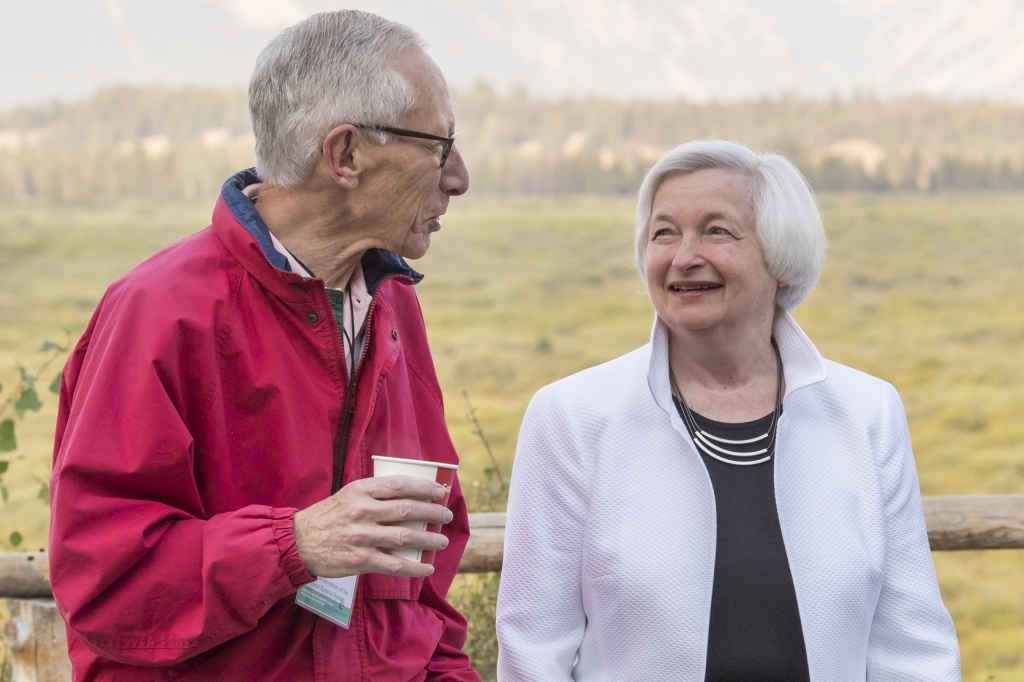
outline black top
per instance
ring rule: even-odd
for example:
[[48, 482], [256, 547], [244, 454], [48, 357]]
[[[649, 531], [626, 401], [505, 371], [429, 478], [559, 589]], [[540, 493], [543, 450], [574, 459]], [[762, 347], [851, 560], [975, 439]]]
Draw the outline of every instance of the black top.
[[[717, 511], [717, 545], [707, 653], [706, 682], [809, 682], [807, 659], [794, 587], [781, 532], [774, 490], [774, 459], [772, 446], [768, 461], [748, 466], [726, 463], [712, 457], [698, 447], [714, 488]], [[756, 438], [767, 431], [774, 415], [743, 424], [729, 424], [713, 421], [691, 411], [700, 429], [719, 438], [736, 441]], [[736, 446], [725, 444], [726, 449], [746, 451], [763, 445]]]

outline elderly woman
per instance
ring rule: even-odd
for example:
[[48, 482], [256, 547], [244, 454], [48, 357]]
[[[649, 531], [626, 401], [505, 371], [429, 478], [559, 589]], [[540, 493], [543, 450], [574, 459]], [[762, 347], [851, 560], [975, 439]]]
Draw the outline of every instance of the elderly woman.
[[650, 343], [627, 355], [561, 380], [537, 392], [524, 418], [513, 472], [503, 576], [498, 605], [499, 677], [503, 682], [568, 680], [772, 682], [881, 680], [960, 681], [959, 656], [954, 626], [941, 601], [930, 553], [905, 415], [898, 393], [889, 383], [824, 359], [789, 314], [815, 284], [823, 266], [826, 243], [819, 211], [806, 181], [787, 159], [723, 141], [701, 141], [678, 146], [651, 168], [639, 192], [635, 256], [657, 314]]

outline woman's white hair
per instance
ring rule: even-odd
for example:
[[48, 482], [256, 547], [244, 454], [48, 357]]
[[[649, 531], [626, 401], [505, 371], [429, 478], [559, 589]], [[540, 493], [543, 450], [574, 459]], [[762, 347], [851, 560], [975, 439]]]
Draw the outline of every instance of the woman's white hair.
[[820, 212], [809, 183], [791, 161], [783, 155], [769, 152], [759, 154], [739, 143], [722, 140], [701, 140], [682, 144], [666, 154], [648, 172], [639, 190], [636, 219], [635, 246], [636, 265], [646, 282], [645, 262], [651, 225], [654, 196], [661, 184], [670, 176], [710, 169], [720, 169], [735, 172], [747, 179], [755, 209], [755, 232], [763, 249], [768, 270], [775, 279], [787, 283], [777, 291], [775, 303], [790, 311], [796, 308], [818, 281], [824, 265], [827, 243]]
[[[403, 77], [387, 64], [389, 54], [425, 46], [424, 41], [410, 28], [370, 13], [353, 10], [342, 10], [317, 14], [279, 33], [260, 53], [249, 85], [249, 104], [255, 140], [256, 169], [261, 179], [271, 185], [293, 187], [307, 179], [321, 153], [324, 139], [331, 130], [344, 123], [397, 126], [414, 105], [413, 89]], [[373, 131], [374, 138], [381, 143], [389, 141], [391, 136]]]

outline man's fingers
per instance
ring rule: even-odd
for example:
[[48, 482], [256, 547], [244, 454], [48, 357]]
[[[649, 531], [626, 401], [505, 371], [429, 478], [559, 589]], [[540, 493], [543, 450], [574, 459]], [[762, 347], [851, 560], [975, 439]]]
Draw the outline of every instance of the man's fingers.
[[445, 535], [399, 526], [382, 526], [379, 538], [373, 545], [380, 548], [396, 548], [437, 551], [446, 548], [449, 542]]
[[408, 577], [427, 577], [435, 571], [432, 565], [414, 562], [398, 557], [389, 555], [382, 552], [375, 552], [366, 562], [366, 568], [363, 572]]
[[364, 512], [364, 520], [380, 524], [390, 525], [407, 522], [414, 522], [436, 524], [446, 524], [452, 519], [452, 512], [441, 505], [407, 499], [395, 499], [376, 502], [367, 507]]
[[443, 498], [446, 492], [443, 486], [431, 480], [407, 476], [395, 475], [364, 479], [358, 482], [361, 486], [363, 492], [376, 499], [383, 500], [404, 498], [420, 500], [429, 502]]

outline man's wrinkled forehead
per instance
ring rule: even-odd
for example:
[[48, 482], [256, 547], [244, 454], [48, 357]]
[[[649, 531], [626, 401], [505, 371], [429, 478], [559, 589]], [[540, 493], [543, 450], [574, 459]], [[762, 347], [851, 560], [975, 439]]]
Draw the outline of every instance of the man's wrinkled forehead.
[[418, 47], [388, 54], [388, 64], [406, 79], [416, 94], [416, 109], [429, 106], [437, 112], [439, 123], [446, 127], [448, 133], [453, 132], [455, 123], [453, 109], [445, 78], [435, 61], [423, 50]]

